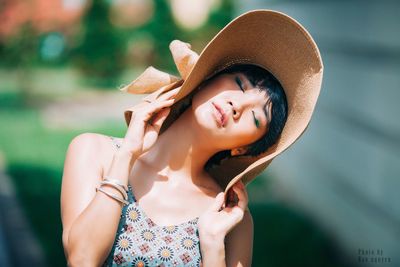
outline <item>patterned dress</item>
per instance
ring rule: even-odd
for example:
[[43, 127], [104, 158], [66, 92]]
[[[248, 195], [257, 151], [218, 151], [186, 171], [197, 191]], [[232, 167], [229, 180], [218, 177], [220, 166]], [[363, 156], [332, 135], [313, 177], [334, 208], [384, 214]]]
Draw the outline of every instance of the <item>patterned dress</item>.
[[[156, 266], [201, 266], [201, 260], [200, 245], [197, 225], [198, 217], [177, 225], [165, 226], [161, 226], [157, 225], [148, 217], [137, 203], [133, 193], [132, 187], [128, 185], [129, 190], [128, 195], [129, 205], [124, 205], [121, 215], [116, 237], [111, 251], [103, 265], [104, 266], [135, 266], [139, 267]], [[112, 137], [110, 138], [119, 149], [120, 145], [117, 140]]]

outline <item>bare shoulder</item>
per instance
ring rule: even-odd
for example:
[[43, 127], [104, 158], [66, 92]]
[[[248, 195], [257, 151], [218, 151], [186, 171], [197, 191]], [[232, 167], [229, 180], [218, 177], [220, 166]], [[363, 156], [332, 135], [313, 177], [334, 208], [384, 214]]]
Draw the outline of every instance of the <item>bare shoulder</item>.
[[82, 149], [87, 148], [85, 149], [94, 148], [99, 148], [98, 146], [101, 142], [101, 134], [93, 133], [82, 133], [74, 137], [70, 143], [70, 148]]
[[[80, 147], [83, 146], [90, 146], [97, 147], [98, 149], [110, 147], [111, 141], [111, 136], [106, 135], [97, 133], [92, 133], [88, 132], [86, 133], [82, 133], [76, 136], [72, 139], [71, 143]], [[117, 140], [121, 140], [121, 138], [113, 137]]]
[[[97, 153], [105, 152], [114, 151], [116, 148], [112, 141], [111, 136], [106, 135], [97, 133], [92, 133], [88, 132], [86, 133], [82, 133], [78, 135], [73, 138], [70, 144], [70, 148], [74, 148], [81, 151], [82, 153], [82, 150], [90, 150], [98, 155]], [[113, 137], [118, 142], [120, 142], [121, 138]]]
[[66, 158], [66, 164], [69, 160], [69, 162], [74, 161], [81, 164], [88, 163], [93, 167], [97, 167], [102, 173], [104, 168], [104, 167], [111, 162], [113, 155], [117, 148], [110, 137], [106, 135], [97, 133], [92, 133], [88, 132], [86, 133], [82, 133], [74, 137], [71, 141], [68, 148]]

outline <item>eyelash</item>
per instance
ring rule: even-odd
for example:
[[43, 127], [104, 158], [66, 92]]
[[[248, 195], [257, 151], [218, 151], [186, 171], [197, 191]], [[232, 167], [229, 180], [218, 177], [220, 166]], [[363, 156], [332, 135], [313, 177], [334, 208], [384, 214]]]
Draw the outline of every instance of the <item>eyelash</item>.
[[254, 111], [252, 111], [254, 120], [257, 128], [259, 128], [260, 122], [259, 124], [259, 120], [255, 117]]
[[240, 90], [244, 92], [245, 91], [242, 86], [242, 83], [239, 77], [237, 76], [235, 77], [236, 81], [236, 82], [240, 88]]
[[[236, 82], [240, 88], [240, 89], [243, 93], [245, 91], [242, 86], [242, 83], [239, 77], [237, 75], [235, 78]], [[254, 111], [252, 111], [255, 124], [258, 129], [260, 124], [259, 121], [256, 117]]]

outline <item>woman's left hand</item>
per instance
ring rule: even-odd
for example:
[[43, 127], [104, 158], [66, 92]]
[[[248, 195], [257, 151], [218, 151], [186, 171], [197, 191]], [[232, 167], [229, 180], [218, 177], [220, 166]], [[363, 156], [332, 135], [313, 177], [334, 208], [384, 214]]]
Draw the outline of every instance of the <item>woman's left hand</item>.
[[[216, 197], [212, 206], [201, 215], [198, 221], [198, 225], [200, 240], [205, 239], [208, 241], [223, 241], [226, 235], [243, 219], [244, 213], [247, 208], [248, 202], [248, 195], [245, 187], [242, 181], [240, 180], [229, 190], [233, 190], [236, 194], [238, 198], [238, 202], [233, 204], [229, 202], [227, 206], [223, 207], [224, 197], [224, 192], [220, 192]], [[232, 201], [233, 197], [228, 197], [228, 201]]]

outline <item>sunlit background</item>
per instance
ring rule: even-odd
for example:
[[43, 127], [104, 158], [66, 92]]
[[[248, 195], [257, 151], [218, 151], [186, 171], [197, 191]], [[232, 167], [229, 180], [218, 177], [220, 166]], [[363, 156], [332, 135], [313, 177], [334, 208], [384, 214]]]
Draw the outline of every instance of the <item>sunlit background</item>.
[[323, 1], [153, 0], [2, 0], [0, 6], [0, 266], [66, 266], [61, 240], [60, 200], [61, 178], [66, 149], [72, 138], [80, 133], [93, 132], [123, 137], [126, 129], [122, 111], [136, 103], [140, 97], [121, 93], [118, 88], [134, 79], [149, 65], [178, 76], [168, 45], [174, 38], [190, 43], [193, 50], [199, 53], [214, 35], [236, 16], [251, 9], [264, 8], [281, 11], [293, 17], [307, 28], [320, 48], [325, 67], [323, 86], [311, 124], [300, 140], [272, 162], [267, 170], [248, 186], [255, 229], [253, 266], [400, 266], [400, 180], [400, 109], [398, 104], [400, 97], [400, 3], [396, 1]]

